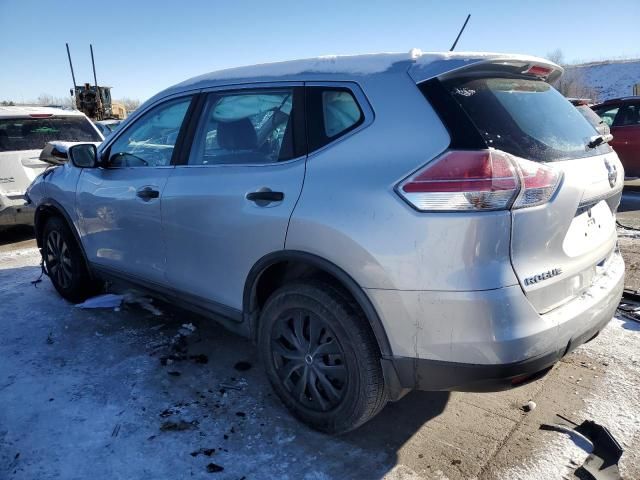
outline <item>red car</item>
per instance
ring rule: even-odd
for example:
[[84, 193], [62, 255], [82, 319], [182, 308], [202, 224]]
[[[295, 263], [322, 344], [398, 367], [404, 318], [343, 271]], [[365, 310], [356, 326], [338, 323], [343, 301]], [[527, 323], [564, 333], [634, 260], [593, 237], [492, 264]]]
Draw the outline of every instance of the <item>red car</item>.
[[591, 107], [610, 127], [613, 139], [610, 143], [618, 155], [624, 167], [626, 178], [635, 178], [640, 177], [640, 96], [634, 96], [608, 100], [605, 102]]

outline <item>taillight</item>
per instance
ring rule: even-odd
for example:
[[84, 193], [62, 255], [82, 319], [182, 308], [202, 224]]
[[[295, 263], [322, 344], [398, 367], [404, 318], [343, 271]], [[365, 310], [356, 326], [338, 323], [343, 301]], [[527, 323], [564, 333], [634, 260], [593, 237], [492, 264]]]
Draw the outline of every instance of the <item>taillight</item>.
[[522, 187], [520, 194], [514, 203], [513, 208], [521, 208], [537, 206], [549, 201], [555, 192], [559, 183], [561, 176], [559, 172], [543, 164], [518, 158], [512, 157], [516, 164], [520, 175]]
[[483, 150], [479, 151], [449, 151], [400, 183], [397, 188], [398, 193], [415, 208], [421, 211], [475, 211], [504, 210], [512, 207], [519, 208], [538, 205], [549, 200], [553, 194], [559, 181], [559, 174], [554, 170], [541, 164], [517, 158], [498, 150]]

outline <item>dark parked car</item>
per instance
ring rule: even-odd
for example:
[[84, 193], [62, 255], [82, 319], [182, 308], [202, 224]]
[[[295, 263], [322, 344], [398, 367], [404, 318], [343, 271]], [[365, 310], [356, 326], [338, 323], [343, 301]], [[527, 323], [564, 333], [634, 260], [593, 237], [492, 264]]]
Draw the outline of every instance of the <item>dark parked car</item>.
[[592, 110], [591, 106], [594, 102], [590, 99], [578, 98], [567, 98], [585, 118], [588, 122], [594, 126], [600, 135], [610, 135], [610, 126]]
[[640, 177], [640, 96], [634, 96], [608, 100], [592, 108], [603, 120], [606, 124], [610, 126], [613, 139], [610, 143], [618, 155], [625, 169], [625, 178], [632, 178]]

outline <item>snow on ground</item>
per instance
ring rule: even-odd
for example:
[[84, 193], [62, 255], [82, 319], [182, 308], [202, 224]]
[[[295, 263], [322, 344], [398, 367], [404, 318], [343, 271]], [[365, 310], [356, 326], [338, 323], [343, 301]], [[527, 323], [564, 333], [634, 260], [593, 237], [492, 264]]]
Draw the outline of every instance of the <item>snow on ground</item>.
[[[585, 410], [572, 413], [575, 419], [589, 419], [607, 427], [625, 450], [620, 462], [621, 473], [630, 470], [640, 471], [640, 451], [637, 447], [640, 443], [639, 387], [640, 383], [640, 323], [634, 321], [615, 317], [595, 340], [577, 349], [588, 356], [593, 362], [607, 367], [604, 377], [590, 393], [585, 400]], [[507, 469], [504, 473], [504, 479], [535, 480], [547, 480], [555, 478], [565, 478], [583, 463], [592, 450], [592, 446], [583, 442], [578, 438], [555, 432], [545, 432], [550, 441], [520, 465]]]
[[[550, 479], [576, 468], [568, 460], [580, 463], [587, 453], [561, 434], [537, 431], [536, 417], [521, 411], [521, 406], [534, 397], [538, 405], [533, 415], [556, 406], [536, 395], [547, 383], [562, 389], [568, 367], [562, 364], [544, 379], [508, 392], [473, 394], [415, 392], [387, 408], [369, 424], [346, 436], [331, 437], [314, 432], [297, 422], [274, 396], [257, 361], [253, 346], [200, 317], [162, 305], [161, 317], [139, 304], [122, 303], [121, 311], [75, 309], [57, 295], [47, 278], [35, 287], [30, 282], [40, 275], [38, 251], [33, 248], [0, 253], [0, 480], [179, 478], [264, 479], [318, 479], [374, 478], [391, 480], [495, 478], [489, 472], [508, 472], [499, 478]], [[610, 427], [627, 450], [622, 460], [639, 468], [637, 408], [639, 326], [615, 319], [599, 338], [578, 350], [597, 362], [609, 364], [601, 383], [589, 395], [583, 412], [575, 412], [575, 419], [591, 418]], [[513, 439], [511, 434], [529, 421], [535, 437], [552, 438], [551, 448], [521, 456], [495, 455]], [[188, 359], [160, 362], [180, 330], [187, 336]], [[244, 361], [250, 369], [235, 366]], [[573, 384], [565, 393], [573, 396]]]

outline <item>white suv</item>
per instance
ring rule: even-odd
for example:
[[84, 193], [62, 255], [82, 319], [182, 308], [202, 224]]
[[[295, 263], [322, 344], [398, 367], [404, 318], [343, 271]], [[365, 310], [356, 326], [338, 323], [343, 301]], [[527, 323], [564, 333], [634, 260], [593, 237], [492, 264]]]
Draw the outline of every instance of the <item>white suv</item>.
[[0, 108], [0, 227], [21, 224], [33, 224], [33, 210], [25, 205], [24, 192], [36, 176], [44, 170], [48, 164], [39, 160], [40, 153], [47, 142], [54, 140], [99, 142], [103, 140], [103, 136], [93, 125], [84, 114], [77, 111], [46, 107], [4, 106]]

